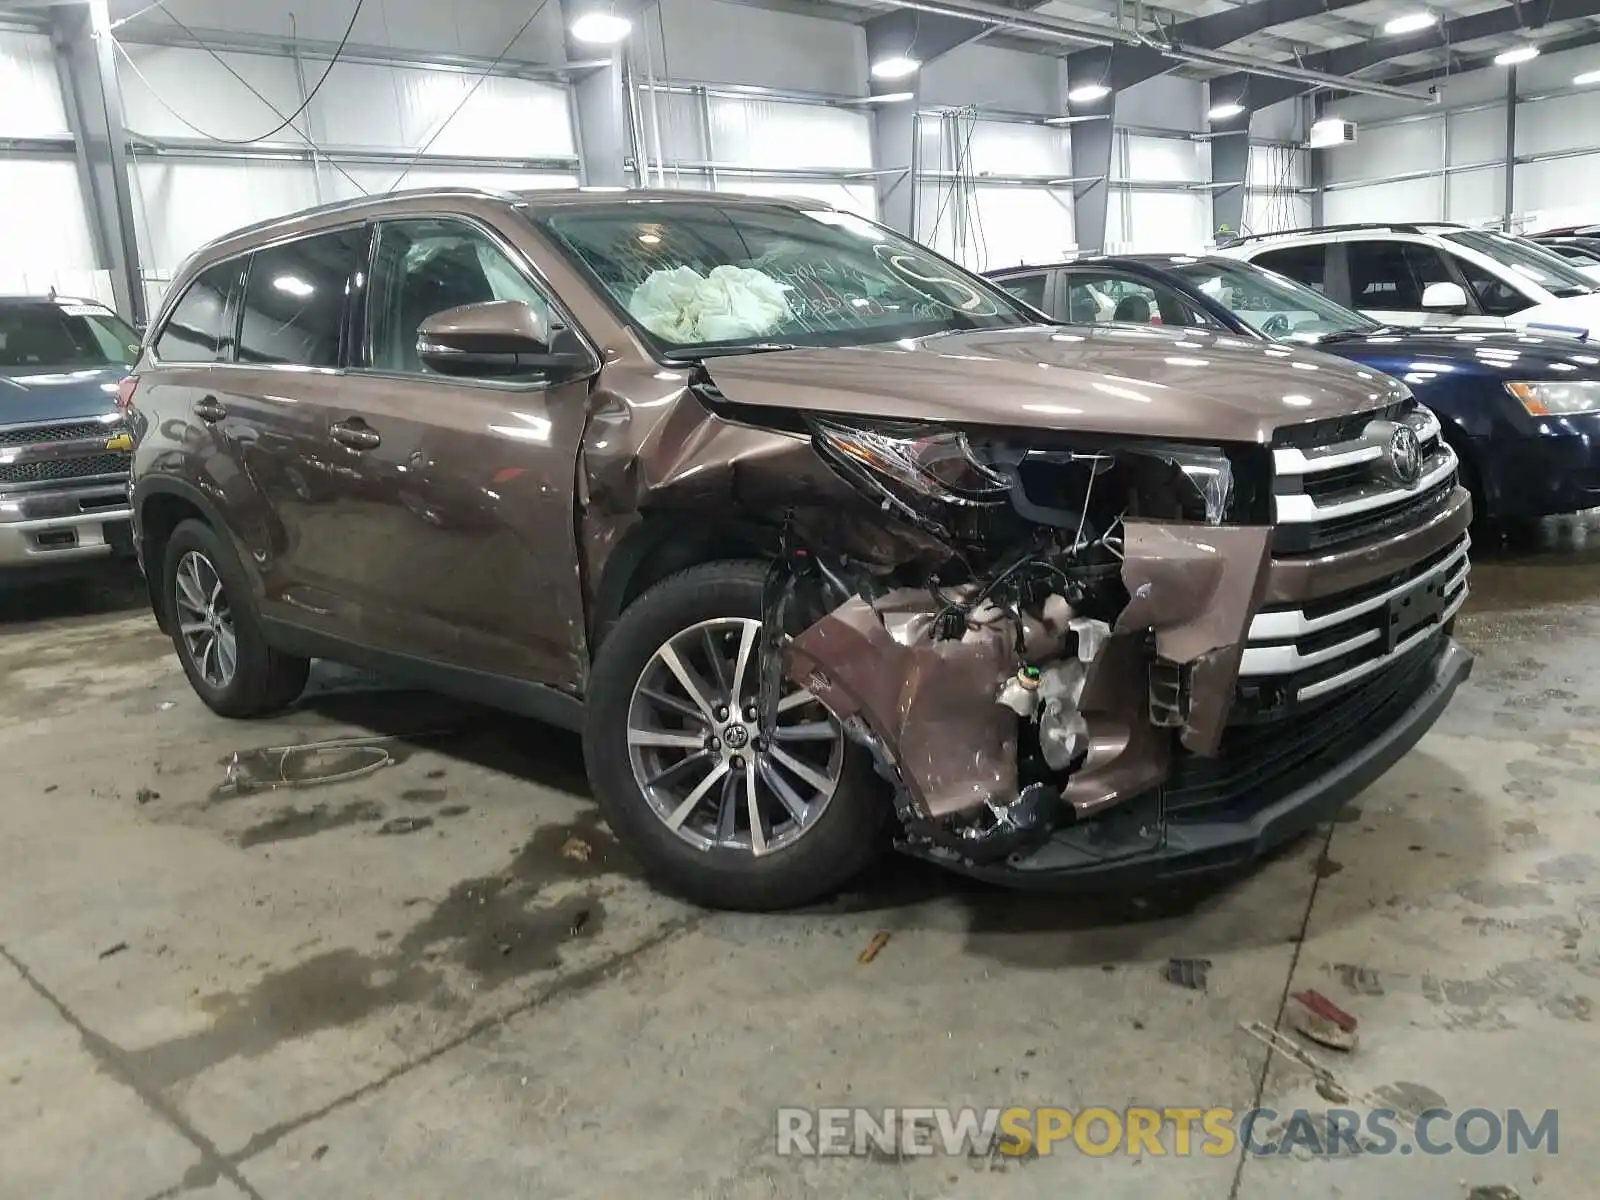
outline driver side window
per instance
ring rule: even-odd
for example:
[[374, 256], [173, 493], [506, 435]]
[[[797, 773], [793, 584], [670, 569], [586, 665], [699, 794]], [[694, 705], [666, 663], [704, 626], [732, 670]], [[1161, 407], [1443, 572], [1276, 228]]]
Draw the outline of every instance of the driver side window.
[[1477, 264], [1459, 255], [1451, 255], [1453, 260], [1461, 272], [1486, 315], [1499, 317], [1510, 316], [1530, 306], [1530, 300], [1519, 289]]
[[459, 306], [497, 300], [520, 300], [531, 306], [553, 333], [556, 327], [548, 298], [484, 231], [457, 220], [425, 218], [381, 223], [366, 295], [364, 338], [367, 365], [376, 370], [431, 376], [436, 375], [419, 358], [416, 347], [419, 326], [431, 315]]

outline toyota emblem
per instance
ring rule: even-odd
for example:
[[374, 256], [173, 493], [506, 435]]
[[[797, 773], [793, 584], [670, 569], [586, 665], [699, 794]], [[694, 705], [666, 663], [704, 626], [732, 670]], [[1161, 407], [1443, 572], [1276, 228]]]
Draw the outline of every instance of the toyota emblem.
[[1414, 430], [1407, 424], [1398, 424], [1394, 429], [1389, 442], [1388, 450], [1389, 466], [1396, 481], [1407, 487], [1415, 485], [1420, 477], [1422, 458], [1421, 444]]

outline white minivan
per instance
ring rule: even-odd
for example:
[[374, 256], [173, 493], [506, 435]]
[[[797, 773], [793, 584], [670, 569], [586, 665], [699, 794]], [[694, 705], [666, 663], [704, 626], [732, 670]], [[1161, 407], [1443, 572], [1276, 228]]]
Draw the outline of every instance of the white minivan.
[[1537, 327], [1600, 337], [1600, 283], [1530, 239], [1457, 225], [1429, 224], [1346, 225], [1239, 239], [1216, 251], [1286, 275], [1380, 321], [1404, 326]]

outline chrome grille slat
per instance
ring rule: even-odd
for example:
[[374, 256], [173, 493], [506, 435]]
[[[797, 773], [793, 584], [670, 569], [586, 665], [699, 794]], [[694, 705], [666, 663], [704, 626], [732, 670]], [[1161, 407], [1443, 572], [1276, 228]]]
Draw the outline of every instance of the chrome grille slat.
[[[1310, 701], [1338, 690], [1383, 667], [1439, 631], [1465, 601], [1470, 570], [1470, 538], [1464, 534], [1407, 577], [1374, 593], [1371, 584], [1350, 590], [1351, 601], [1336, 606], [1339, 597], [1321, 600], [1313, 610], [1303, 606], [1273, 608], [1254, 615], [1239, 668], [1242, 683], [1269, 684], [1277, 676], [1293, 702]], [[1414, 590], [1436, 588], [1443, 601], [1441, 615], [1408, 634], [1390, 650], [1384, 651], [1387, 606]]]

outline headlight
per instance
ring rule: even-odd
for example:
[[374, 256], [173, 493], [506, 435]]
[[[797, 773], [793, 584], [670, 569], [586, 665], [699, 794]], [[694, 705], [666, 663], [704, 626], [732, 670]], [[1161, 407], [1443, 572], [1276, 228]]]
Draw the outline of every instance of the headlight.
[[1560, 416], [1600, 411], [1600, 381], [1542, 381], [1538, 382], [1506, 382], [1505, 388], [1522, 406], [1529, 415], [1537, 417]]
[[1009, 481], [974, 458], [965, 434], [942, 427], [905, 423], [874, 423], [870, 425], [849, 425], [833, 420], [813, 419], [810, 423], [815, 439], [824, 449], [920, 496], [959, 506], [991, 506], [1004, 501]]

